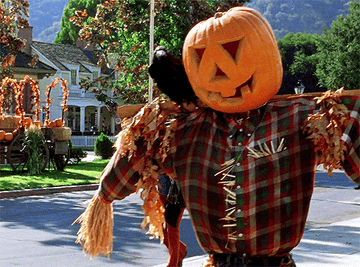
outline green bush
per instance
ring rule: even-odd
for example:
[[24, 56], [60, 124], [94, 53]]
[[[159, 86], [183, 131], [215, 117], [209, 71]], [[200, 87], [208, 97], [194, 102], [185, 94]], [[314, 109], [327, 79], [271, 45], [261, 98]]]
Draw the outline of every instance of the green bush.
[[102, 159], [107, 159], [111, 157], [115, 151], [113, 146], [114, 144], [110, 139], [108, 136], [103, 133], [102, 132], [98, 138], [97, 138], [95, 142], [94, 149], [95, 155], [101, 156]]
[[80, 162], [81, 160], [87, 156], [87, 152], [83, 150], [85, 149], [84, 148], [78, 147], [79, 148], [74, 148], [71, 140], [69, 140], [69, 145], [70, 153], [69, 160], [70, 158], [70, 163], [76, 163], [76, 164]]
[[81, 148], [70, 148], [70, 158], [74, 163], [78, 163], [84, 158], [87, 156], [87, 152], [85, 151]]

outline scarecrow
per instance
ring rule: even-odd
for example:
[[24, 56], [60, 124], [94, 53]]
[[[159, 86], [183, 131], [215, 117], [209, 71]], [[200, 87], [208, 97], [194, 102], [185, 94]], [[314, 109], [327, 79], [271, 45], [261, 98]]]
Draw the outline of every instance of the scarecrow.
[[[155, 101], [144, 106], [136, 115], [123, 120], [123, 125], [116, 144], [117, 150], [103, 173], [100, 187], [86, 210], [78, 219], [81, 224], [78, 239], [85, 251], [94, 256], [100, 253], [109, 254], [112, 248], [112, 201], [123, 198], [136, 191], [141, 191], [145, 216], [143, 226], [148, 225], [150, 233], [164, 240], [165, 210], [159, 195], [159, 177], [165, 173], [179, 184], [198, 241], [203, 250], [210, 255], [206, 266], [296, 266], [291, 257], [291, 250], [298, 245], [304, 232], [305, 224], [313, 191], [316, 166], [322, 163], [330, 174], [333, 169], [342, 168], [355, 183], [360, 184], [360, 126], [360, 100], [359, 91], [349, 92], [342, 90], [316, 95], [275, 96], [280, 87], [282, 79], [282, 67], [280, 54], [270, 24], [256, 11], [246, 7], [235, 7], [197, 24], [188, 34], [183, 45], [183, 59], [184, 67], [192, 88], [200, 102], [191, 97], [190, 101], [198, 105], [192, 109], [183, 109]], [[170, 113], [179, 113], [169, 127], [165, 126]]]

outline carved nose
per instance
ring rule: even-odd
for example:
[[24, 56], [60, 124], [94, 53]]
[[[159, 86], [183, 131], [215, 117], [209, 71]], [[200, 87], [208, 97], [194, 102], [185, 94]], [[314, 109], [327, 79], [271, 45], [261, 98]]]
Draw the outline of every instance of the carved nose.
[[226, 74], [217, 66], [216, 65], [216, 70], [215, 77], [220, 77], [224, 78], [224, 77], [228, 78]]

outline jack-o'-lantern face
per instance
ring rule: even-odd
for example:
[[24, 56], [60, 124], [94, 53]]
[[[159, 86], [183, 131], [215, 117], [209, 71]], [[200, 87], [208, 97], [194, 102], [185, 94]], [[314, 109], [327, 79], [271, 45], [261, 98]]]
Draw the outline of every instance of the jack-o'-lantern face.
[[243, 112], [257, 108], [265, 103], [276, 94], [281, 85], [282, 77], [282, 69], [281, 58], [276, 41], [269, 24], [257, 11], [246, 7], [235, 7], [224, 13], [217, 14], [213, 17], [196, 25], [188, 34], [184, 42], [183, 55], [184, 66], [191, 84], [197, 96], [206, 104], [213, 109], [229, 113]]

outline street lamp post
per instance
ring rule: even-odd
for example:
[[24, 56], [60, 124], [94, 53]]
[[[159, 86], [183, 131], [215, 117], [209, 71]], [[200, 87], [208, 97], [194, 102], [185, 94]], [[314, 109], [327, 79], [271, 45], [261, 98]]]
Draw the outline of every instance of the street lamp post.
[[297, 86], [294, 87], [295, 94], [302, 94], [304, 92], [305, 88], [305, 86], [301, 83], [303, 82], [299, 81], [298, 82]]

